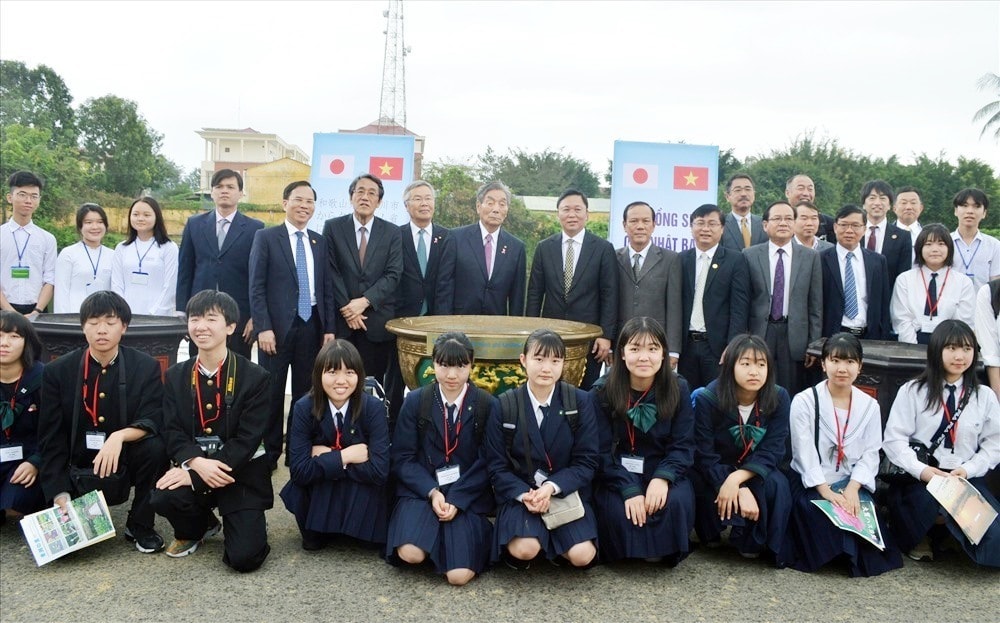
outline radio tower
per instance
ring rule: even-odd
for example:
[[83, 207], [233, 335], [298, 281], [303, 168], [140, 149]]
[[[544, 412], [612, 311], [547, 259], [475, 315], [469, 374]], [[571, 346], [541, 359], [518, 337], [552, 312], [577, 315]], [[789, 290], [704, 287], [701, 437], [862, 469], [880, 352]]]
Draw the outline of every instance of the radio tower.
[[383, 12], [387, 20], [383, 73], [380, 100], [380, 112], [377, 124], [379, 134], [404, 134], [406, 125], [405, 68], [405, 57], [411, 50], [404, 45], [402, 0], [389, 0], [389, 9]]

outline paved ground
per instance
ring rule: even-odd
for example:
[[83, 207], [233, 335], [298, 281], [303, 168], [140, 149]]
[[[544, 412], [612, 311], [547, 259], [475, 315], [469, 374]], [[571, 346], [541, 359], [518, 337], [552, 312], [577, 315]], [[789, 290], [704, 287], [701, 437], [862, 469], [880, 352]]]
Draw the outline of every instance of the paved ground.
[[[373, 551], [352, 543], [338, 543], [320, 552], [303, 552], [293, 518], [279, 502], [268, 514], [271, 555], [259, 572], [242, 576], [223, 566], [221, 535], [184, 560], [138, 553], [119, 536], [36, 569], [18, 525], [9, 523], [0, 528], [0, 621], [207, 621], [416, 621], [423, 622], [490, 621], [558, 622], [565, 621], [957, 621], [1000, 622], [1000, 572], [979, 569], [963, 556], [935, 564], [907, 562], [904, 568], [876, 578], [850, 579], [842, 567], [811, 574], [770, 568], [758, 561], [744, 561], [732, 550], [698, 550], [674, 570], [642, 563], [610, 565], [582, 572], [542, 564], [520, 573], [503, 567], [488, 572], [464, 588], [452, 588], [429, 570], [400, 570], [386, 564]], [[287, 470], [281, 467], [273, 476], [276, 491], [287, 479]], [[124, 526], [125, 506], [112, 509], [117, 528]], [[158, 517], [157, 528], [169, 539], [169, 523]]]

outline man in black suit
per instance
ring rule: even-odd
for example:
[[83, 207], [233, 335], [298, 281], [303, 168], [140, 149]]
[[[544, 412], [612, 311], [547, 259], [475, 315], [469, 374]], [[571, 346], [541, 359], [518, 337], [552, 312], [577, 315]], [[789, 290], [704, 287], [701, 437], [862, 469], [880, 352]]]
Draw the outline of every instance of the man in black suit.
[[[269, 461], [274, 467], [282, 450], [284, 397], [288, 368], [292, 370], [291, 406], [312, 387], [312, 366], [322, 344], [334, 338], [336, 315], [326, 242], [320, 234], [306, 228], [315, 211], [316, 192], [307, 181], [295, 181], [284, 188], [282, 205], [286, 215], [285, 223], [256, 232], [250, 256], [250, 298], [253, 326], [257, 334], [259, 364], [271, 374], [270, 415], [265, 441]], [[290, 422], [291, 405], [287, 414]]]
[[[190, 217], [184, 227], [178, 261], [176, 301], [177, 310], [183, 312], [192, 295], [204, 289], [219, 290], [231, 295], [237, 303], [240, 317], [235, 332], [229, 336], [228, 347], [246, 357], [250, 357], [253, 334], [249, 296], [249, 256], [255, 232], [265, 226], [262, 221], [248, 217], [236, 210], [243, 191], [243, 180], [240, 174], [230, 169], [222, 169], [213, 174], [211, 195], [216, 207], [213, 211]], [[198, 350], [192, 341], [191, 346], [192, 356]]]
[[723, 351], [730, 340], [737, 335], [747, 332], [749, 313], [749, 274], [746, 260], [741, 252], [737, 252], [720, 245], [725, 217], [715, 204], [704, 204], [691, 213], [691, 224], [695, 247], [680, 252], [683, 281], [682, 292], [685, 339], [678, 366], [679, 373], [684, 376], [692, 389], [704, 386], [719, 376], [719, 363]]
[[526, 249], [522, 241], [501, 228], [507, 216], [511, 199], [510, 190], [501, 182], [495, 181], [483, 185], [477, 190], [476, 210], [480, 220], [475, 224], [456, 228], [451, 233], [456, 255], [453, 283], [462, 285], [451, 306], [453, 314], [524, 316], [526, 272]]
[[[432, 222], [435, 210], [435, 191], [427, 181], [417, 180], [408, 185], [403, 192], [404, 205], [410, 216], [410, 222], [399, 226], [402, 249], [402, 273], [398, 287], [396, 315], [400, 317], [413, 317], [427, 315], [450, 315], [454, 289], [453, 279], [455, 259], [455, 246], [448, 243], [450, 239], [450, 230]], [[397, 418], [403, 400], [404, 384], [397, 356], [390, 355], [385, 389], [389, 400], [390, 429]]]
[[731, 207], [731, 211], [729, 217], [725, 219], [725, 225], [721, 237], [721, 243], [724, 247], [738, 251], [753, 245], [768, 242], [768, 237], [763, 228], [763, 222], [759, 216], [752, 214], [752, 210], [755, 199], [755, 190], [752, 178], [747, 173], [737, 173], [728, 180], [725, 196]]
[[[795, 206], [802, 202], [816, 203], [816, 190], [813, 180], [807, 175], [799, 173], [791, 177], [786, 181], [785, 196], [790, 206]], [[834, 227], [834, 221], [829, 215], [819, 212], [820, 221], [816, 237], [831, 243], [835, 243], [836, 239]]]
[[585, 230], [589, 214], [588, 199], [578, 190], [568, 189], [557, 199], [557, 213], [562, 231], [540, 242], [535, 250], [527, 292], [526, 316], [570, 320], [599, 325], [604, 333], [593, 342], [580, 388], [587, 391], [599, 376], [602, 363], [610, 363], [611, 348], [616, 335], [618, 306], [617, 262], [612, 244]]
[[912, 268], [913, 247], [910, 232], [888, 222], [886, 217], [894, 201], [894, 191], [888, 183], [882, 180], [876, 180], [865, 183], [861, 195], [864, 210], [867, 216], [867, 230], [864, 237], [863, 246], [868, 250], [882, 254], [886, 259], [889, 279], [888, 283], [890, 295], [897, 276]]
[[335, 305], [339, 312], [336, 327], [336, 335], [350, 341], [359, 349], [367, 374], [383, 384], [390, 354], [394, 356], [394, 336], [385, 329], [385, 323], [396, 316], [397, 289], [403, 268], [400, 232], [399, 227], [373, 215], [385, 196], [382, 180], [366, 172], [351, 182], [349, 193], [354, 213], [326, 220], [323, 233], [327, 241], [334, 283]]
[[840, 331], [847, 331], [863, 339], [886, 340], [890, 338], [891, 326], [889, 312], [891, 291], [885, 257], [860, 245], [865, 229], [865, 212], [856, 205], [846, 205], [838, 212], [835, 219], [838, 243], [835, 247], [824, 250], [821, 254], [823, 281], [823, 336], [828, 337]]

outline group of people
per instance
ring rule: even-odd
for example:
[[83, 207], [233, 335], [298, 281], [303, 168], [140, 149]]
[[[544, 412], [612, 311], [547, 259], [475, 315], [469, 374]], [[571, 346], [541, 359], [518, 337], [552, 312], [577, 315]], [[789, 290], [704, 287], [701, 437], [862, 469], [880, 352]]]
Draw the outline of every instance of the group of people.
[[[918, 192], [871, 181], [861, 192], [862, 207], [844, 206], [832, 220], [818, 213], [812, 181], [802, 174], [789, 179], [785, 198], [755, 216], [753, 181], [743, 173], [726, 182], [730, 215], [707, 203], [689, 215], [695, 246], [679, 254], [652, 244], [656, 211], [644, 201], [628, 205], [622, 217], [629, 244], [620, 250], [586, 230], [588, 203], [583, 193], [569, 189], [556, 200], [561, 232], [538, 243], [529, 275], [524, 243], [502, 228], [512, 197], [502, 182], [486, 183], [476, 194], [477, 223], [450, 231], [434, 223], [434, 188], [417, 180], [403, 192], [411, 222], [397, 227], [374, 215], [385, 194], [381, 179], [364, 173], [349, 186], [353, 213], [328, 220], [321, 234], [308, 229], [317, 194], [307, 181], [291, 182], [283, 193], [284, 224], [269, 228], [238, 211], [241, 175], [222, 169], [211, 180], [216, 210], [187, 219], [179, 251], [166, 235], [162, 212], [151, 197], [132, 204], [129, 239], [103, 259], [107, 217], [97, 205], [85, 204], [76, 216], [82, 242], [64, 250], [53, 272], [54, 238], [31, 222], [43, 184], [24, 171], [10, 178], [13, 219], [0, 229], [17, 244], [3, 245], [1, 359], [5, 435], [43, 431], [4, 455], [3, 508], [22, 513], [100, 484], [107, 495], [121, 503], [136, 489], [124, 534], [146, 553], [165, 547], [152, 525], [155, 512], [169, 519], [175, 534], [167, 555], [182, 557], [223, 529], [227, 565], [244, 572], [258, 568], [269, 552], [263, 513], [274, 503], [270, 477], [282, 453], [292, 476], [279, 495], [299, 525], [305, 550], [320, 549], [337, 533], [382, 545], [393, 564], [430, 562], [454, 584], [464, 584], [494, 561], [522, 568], [538, 557], [586, 568], [598, 559], [640, 558], [675, 565], [687, 555], [690, 530], [711, 548], [725, 531], [742, 554], [809, 571], [846, 554], [852, 574], [869, 575], [900, 566], [899, 550], [923, 559], [939, 555], [949, 532], [982, 564], [1000, 564], [995, 532], [973, 548], [918, 483], [948, 473], [967, 477], [997, 507], [980, 479], [999, 462], [1000, 289], [986, 282], [1000, 275], [1000, 243], [977, 230], [988, 209], [988, 197], [974, 188], [954, 197], [958, 230], [920, 224]], [[525, 315], [589, 322], [603, 329], [591, 347], [580, 390], [560, 382], [566, 346], [551, 330], [532, 333], [521, 357], [528, 383], [495, 399], [469, 382], [474, 348], [462, 333], [442, 335], [433, 348], [435, 383], [404, 395], [389, 319], [426, 314]], [[876, 402], [852, 386], [861, 368], [861, 339], [889, 339], [928, 344], [928, 370], [900, 392], [885, 429], [884, 453], [914, 480], [891, 489], [885, 551], [873, 549], [820, 521], [811, 500], [824, 498], [852, 515], [874, 490], [883, 425]], [[134, 313], [174, 313], [187, 316], [192, 357], [168, 370], [161, 385], [155, 360], [118, 344]], [[41, 367], [30, 318], [42, 312], [54, 295], [79, 313], [89, 346]], [[386, 381], [385, 403], [364, 392], [366, 376]], [[992, 388], [979, 386], [974, 372], [980, 346]], [[826, 336], [818, 373], [806, 345]], [[292, 403], [285, 422], [284, 387], [291, 366]], [[934, 449], [918, 457], [910, 446], [915, 439]], [[891, 226], [884, 217], [894, 204], [899, 220]], [[259, 366], [248, 360], [256, 339]], [[52, 274], [69, 275], [65, 288]]]

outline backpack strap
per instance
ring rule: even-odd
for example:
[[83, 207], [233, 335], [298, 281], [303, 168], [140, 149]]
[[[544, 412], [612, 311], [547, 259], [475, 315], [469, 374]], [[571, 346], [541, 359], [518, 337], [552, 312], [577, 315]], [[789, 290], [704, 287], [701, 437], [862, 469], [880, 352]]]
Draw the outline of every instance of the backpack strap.
[[820, 456], [819, 445], [819, 428], [820, 416], [818, 394], [815, 386], [812, 386], [812, 391], [814, 399], [814, 411], [815, 415], [814, 426], [814, 443], [818, 457]]
[[[534, 469], [530, 451], [530, 444], [524, 412], [525, 406], [524, 392], [519, 387], [508, 391], [500, 396], [502, 421], [507, 457], [515, 472], [523, 472], [521, 462], [513, 457], [512, 452], [516, 432], [519, 428], [522, 432], [527, 473], [533, 473]], [[528, 391], [525, 386], [524, 391]]]
[[486, 424], [488, 418], [490, 414], [491, 399], [492, 395], [488, 392], [470, 383], [469, 392], [473, 397], [475, 404], [473, 408], [475, 427], [475, 431], [477, 442], [481, 445], [485, 436]]
[[560, 387], [560, 393], [563, 408], [563, 412], [569, 424], [574, 435], [579, 431], [579, 415], [576, 394], [576, 387], [564, 381], [560, 380], [558, 383]]
[[417, 430], [418, 446], [420, 446], [425, 438], [430, 424], [430, 416], [433, 406], [433, 402], [435, 394], [438, 390], [438, 386], [437, 382], [433, 382], [429, 385], [425, 386], [421, 389], [421, 395], [420, 406], [416, 424]]
[[990, 290], [991, 304], [993, 312], [995, 317], [1000, 317], [1000, 295], [997, 294], [1000, 292], [1000, 280], [994, 279], [988, 282]]

